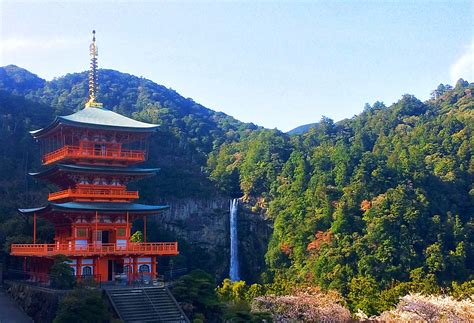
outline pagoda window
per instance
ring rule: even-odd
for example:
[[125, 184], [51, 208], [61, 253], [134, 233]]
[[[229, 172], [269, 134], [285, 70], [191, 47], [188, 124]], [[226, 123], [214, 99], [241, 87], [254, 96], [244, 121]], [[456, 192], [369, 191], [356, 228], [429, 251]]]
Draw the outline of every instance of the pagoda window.
[[86, 240], [81, 239], [77, 239], [76, 241], [75, 239], [75, 250], [85, 250], [87, 249], [88, 241]]
[[148, 265], [140, 265], [139, 268], [139, 272], [142, 273], [149, 273], [150, 271], [150, 266]]
[[91, 276], [93, 271], [92, 272], [92, 267], [90, 266], [84, 266], [82, 269], [82, 275], [85, 276]]
[[106, 145], [104, 144], [94, 144], [94, 148], [95, 154], [99, 154], [103, 156], [107, 155], [106, 154]]
[[116, 243], [117, 249], [126, 249], [127, 244], [127, 240], [125, 239], [117, 239]]
[[87, 236], [87, 228], [76, 228], [76, 237], [79, 238], [86, 238]]
[[132, 271], [131, 269], [133, 268], [129, 265], [124, 265], [123, 269], [125, 274], [131, 273]]
[[102, 232], [103, 231], [100, 230], [96, 231], [96, 242], [100, 244], [101, 242], [102, 244]]
[[126, 229], [124, 228], [117, 228], [117, 236], [120, 237], [126, 237]]

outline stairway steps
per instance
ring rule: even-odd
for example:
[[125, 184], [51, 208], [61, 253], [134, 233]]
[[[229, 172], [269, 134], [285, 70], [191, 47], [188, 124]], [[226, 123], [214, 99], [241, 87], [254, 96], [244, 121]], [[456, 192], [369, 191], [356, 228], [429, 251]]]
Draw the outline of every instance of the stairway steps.
[[179, 307], [172, 296], [166, 289], [158, 288], [130, 289], [108, 290], [107, 293], [114, 307], [122, 320], [127, 323], [144, 322], [153, 323], [160, 322], [177, 323], [175, 322], [189, 323], [189, 321]]
[[146, 314], [142, 312], [140, 313], [136, 313], [124, 314], [124, 317], [127, 318], [127, 317], [137, 319], [142, 319], [146, 318], [151, 319], [159, 319], [157, 315], [153, 313], [153, 314], [150, 313]]
[[[136, 311], [139, 309], [149, 309], [154, 310], [150, 307], [152, 306], [145, 306], [141, 307], [123, 307], [123, 312], [131, 312]], [[162, 308], [164, 307], [157, 307], [155, 306], [156, 309], [159, 310], [164, 313], [180, 313], [180, 312], [170, 307]]]

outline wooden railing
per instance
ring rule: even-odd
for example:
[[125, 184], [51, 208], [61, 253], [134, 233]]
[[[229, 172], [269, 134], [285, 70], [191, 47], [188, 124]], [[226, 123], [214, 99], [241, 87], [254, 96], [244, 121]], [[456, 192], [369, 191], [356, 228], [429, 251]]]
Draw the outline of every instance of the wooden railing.
[[77, 188], [75, 189], [69, 189], [56, 192], [49, 194], [48, 199], [50, 201], [62, 199], [67, 198], [72, 198], [94, 200], [113, 200], [134, 199], [138, 199], [139, 195], [137, 191], [126, 191], [123, 189], [104, 189], [82, 188]]
[[178, 246], [177, 242], [165, 242], [143, 243], [130, 243], [130, 242], [125, 245], [118, 245], [114, 243], [99, 243], [83, 245], [67, 244], [11, 244], [11, 255], [18, 256], [53, 256], [58, 254], [62, 254], [68, 256], [81, 256], [104, 255], [126, 255], [130, 254], [143, 255], [178, 255]]
[[[9, 269], [6, 273], [6, 279], [11, 280], [22, 282], [22, 283], [41, 287], [51, 289], [70, 289], [72, 286], [57, 286], [56, 282], [60, 281], [62, 277], [58, 275], [54, 275], [29, 271]], [[97, 274], [91, 275], [76, 275], [75, 280], [81, 282], [81, 285], [90, 288], [101, 288], [101, 283], [102, 279], [101, 275]]]
[[43, 164], [47, 165], [66, 158], [84, 159], [88, 159], [109, 160], [140, 162], [145, 160], [145, 152], [141, 150], [127, 150], [107, 148], [102, 149], [82, 148], [84, 147], [66, 145], [61, 148], [52, 152], [48, 153], [43, 156]]

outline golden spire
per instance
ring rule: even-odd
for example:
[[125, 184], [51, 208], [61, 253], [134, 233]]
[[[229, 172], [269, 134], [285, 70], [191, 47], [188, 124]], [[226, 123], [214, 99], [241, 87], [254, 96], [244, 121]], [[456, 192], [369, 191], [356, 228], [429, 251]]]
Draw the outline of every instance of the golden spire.
[[101, 103], [95, 101], [98, 93], [98, 66], [97, 61], [98, 51], [96, 43], [95, 34], [95, 30], [93, 30], [93, 38], [89, 48], [90, 50], [90, 55], [91, 63], [90, 61], [89, 82], [89, 100], [85, 106], [88, 107], [102, 107]]

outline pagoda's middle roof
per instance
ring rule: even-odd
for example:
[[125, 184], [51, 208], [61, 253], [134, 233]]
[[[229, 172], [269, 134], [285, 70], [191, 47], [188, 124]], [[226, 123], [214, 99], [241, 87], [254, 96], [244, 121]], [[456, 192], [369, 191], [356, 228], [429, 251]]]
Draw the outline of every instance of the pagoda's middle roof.
[[46, 178], [58, 172], [79, 173], [109, 173], [121, 175], [128, 175], [149, 176], [154, 175], [161, 169], [157, 168], [135, 168], [113, 167], [87, 166], [77, 165], [57, 164], [53, 166], [40, 172], [33, 173], [29, 173], [29, 175], [39, 179]]
[[69, 202], [65, 203], [49, 203], [46, 205], [41, 207], [28, 209], [18, 209], [19, 212], [25, 215], [31, 215], [35, 213], [42, 215], [56, 213], [66, 213], [89, 212], [114, 213], [120, 213], [129, 212], [132, 214], [157, 214], [165, 210], [169, 209], [169, 206], [163, 205], [148, 205], [132, 203], [94, 202]]
[[157, 125], [138, 121], [124, 116], [104, 108], [91, 107], [89, 108], [85, 108], [77, 112], [67, 116], [59, 116], [49, 125], [44, 128], [29, 132], [36, 138], [42, 136], [60, 124], [84, 127], [89, 128], [96, 128], [114, 130], [123, 130], [137, 132], [150, 132], [156, 130], [159, 126]]

